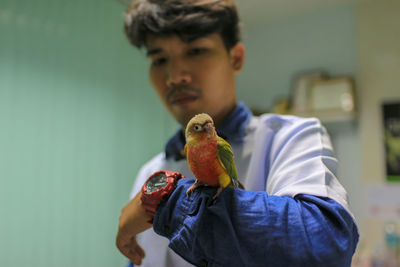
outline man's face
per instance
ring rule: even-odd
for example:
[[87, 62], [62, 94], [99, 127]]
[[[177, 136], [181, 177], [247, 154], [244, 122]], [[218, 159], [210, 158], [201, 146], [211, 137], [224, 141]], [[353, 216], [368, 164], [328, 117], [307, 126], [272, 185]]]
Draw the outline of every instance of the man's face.
[[149, 75], [151, 83], [166, 108], [181, 125], [185, 126], [190, 119], [195, 115], [204, 112], [209, 114], [214, 120], [217, 125], [220, 121], [233, 110], [236, 104], [235, 89], [235, 77], [240, 71], [243, 62], [244, 54], [244, 48], [240, 43], [228, 51], [225, 47], [222, 39], [219, 34], [212, 34], [187, 42], [183, 41], [176, 35], [160, 36], [152, 35], [148, 36], [146, 45], [148, 58], [150, 62]]

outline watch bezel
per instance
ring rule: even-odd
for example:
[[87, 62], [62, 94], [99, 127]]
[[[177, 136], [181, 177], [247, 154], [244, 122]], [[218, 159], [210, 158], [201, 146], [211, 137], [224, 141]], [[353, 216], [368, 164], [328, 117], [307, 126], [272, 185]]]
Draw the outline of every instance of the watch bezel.
[[[143, 189], [142, 193], [148, 195], [148, 196], [152, 195], [156, 195], [160, 193], [160, 191], [169, 191], [170, 187], [176, 187], [177, 181], [183, 176], [179, 173], [166, 170], [161, 170], [152, 174], [146, 181], [143, 187]], [[157, 190], [150, 193], [147, 190], [147, 184], [150, 179], [157, 175], [161, 174], [162, 173], [165, 175], [166, 179], [166, 185], [162, 187]]]
[[[144, 186], [145, 186], [145, 189], [146, 193], [151, 194], [156, 192], [164, 188], [168, 183], [169, 182], [168, 177], [165, 172], [158, 172], [149, 177]], [[159, 179], [159, 180], [163, 179], [162, 186], [160, 187], [156, 190], [153, 190], [158, 187], [155, 184], [158, 182], [152, 180], [158, 176], [159, 176], [161, 175], [164, 177], [160, 178]], [[150, 188], [149, 182], [151, 181], [153, 185], [152, 186], [153, 188], [150, 193], [149, 191], [149, 186]]]

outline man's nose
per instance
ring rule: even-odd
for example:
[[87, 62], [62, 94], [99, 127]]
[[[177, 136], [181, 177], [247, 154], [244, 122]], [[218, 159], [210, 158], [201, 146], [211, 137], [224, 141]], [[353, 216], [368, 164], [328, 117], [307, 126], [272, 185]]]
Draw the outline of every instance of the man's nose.
[[191, 73], [188, 66], [181, 61], [170, 61], [168, 67], [167, 86], [171, 87], [172, 86], [182, 84], [187, 84], [191, 83], [192, 79]]

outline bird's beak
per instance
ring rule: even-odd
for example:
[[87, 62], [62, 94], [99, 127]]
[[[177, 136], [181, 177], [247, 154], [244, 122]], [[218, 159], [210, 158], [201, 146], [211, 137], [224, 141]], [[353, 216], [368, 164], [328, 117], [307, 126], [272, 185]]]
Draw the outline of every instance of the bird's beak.
[[213, 124], [210, 122], [208, 122], [203, 125], [203, 129], [205, 129], [205, 130], [208, 134], [209, 135], [213, 133], [213, 128], [214, 130]]

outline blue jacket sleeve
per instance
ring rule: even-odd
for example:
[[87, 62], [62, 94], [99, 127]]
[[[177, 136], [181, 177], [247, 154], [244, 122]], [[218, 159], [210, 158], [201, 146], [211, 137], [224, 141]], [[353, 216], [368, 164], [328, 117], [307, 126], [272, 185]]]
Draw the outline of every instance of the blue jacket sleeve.
[[217, 189], [209, 187], [198, 188], [187, 197], [186, 190], [193, 183], [194, 179], [182, 179], [173, 193], [168, 200], [160, 205], [155, 215], [153, 227], [156, 233], [166, 237], [170, 240], [169, 247], [189, 262], [197, 266], [292, 266], [336, 266], [340, 267], [349, 266], [358, 241], [358, 231], [353, 219], [345, 209], [338, 203], [328, 198], [321, 198], [309, 195], [299, 195], [294, 198], [286, 197], [268, 196], [266, 192], [260, 191], [248, 191], [237, 189], [225, 188], [214, 204], [212, 198]]

